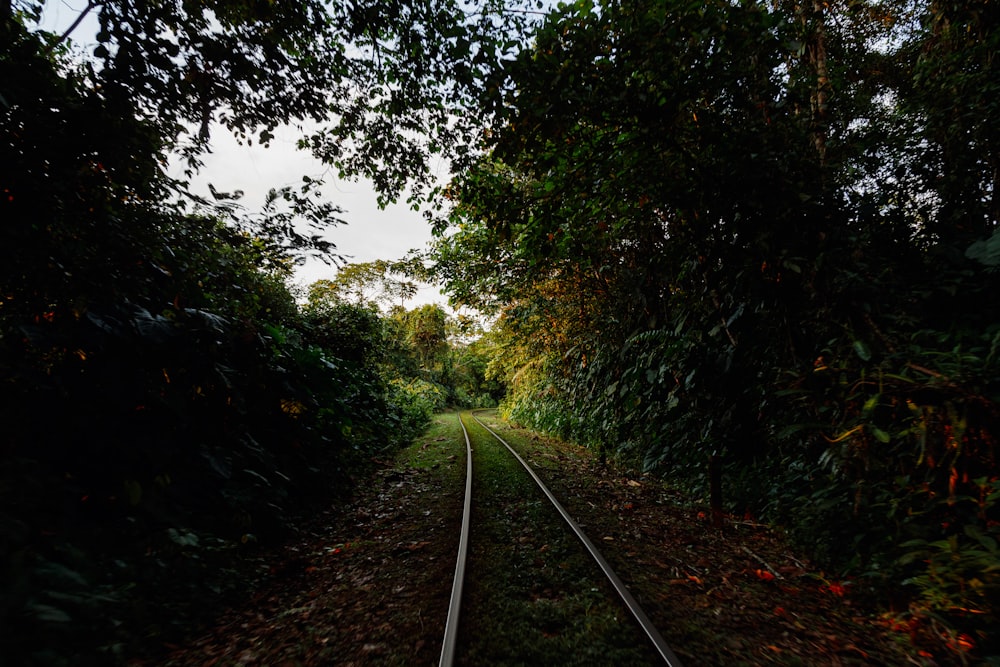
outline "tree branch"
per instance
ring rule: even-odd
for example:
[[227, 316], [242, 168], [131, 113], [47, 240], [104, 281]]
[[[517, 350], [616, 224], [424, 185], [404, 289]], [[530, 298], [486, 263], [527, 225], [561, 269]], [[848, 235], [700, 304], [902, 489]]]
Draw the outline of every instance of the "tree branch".
[[88, 0], [88, 4], [81, 12], [65, 32], [60, 36], [58, 40], [51, 44], [49, 46], [45, 51], [46, 54], [51, 53], [54, 49], [67, 40], [71, 33], [75, 30], [90, 11], [99, 5], [99, 3], [92, 0]]

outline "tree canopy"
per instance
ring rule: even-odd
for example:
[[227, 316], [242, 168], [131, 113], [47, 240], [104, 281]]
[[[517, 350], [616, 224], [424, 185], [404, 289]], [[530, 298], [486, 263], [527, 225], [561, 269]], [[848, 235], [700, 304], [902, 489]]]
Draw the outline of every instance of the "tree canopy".
[[[62, 37], [36, 29], [43, 1], [10, 0], [0, 4], [0, 404], [6, 439], [0, 454], [0, 570], [0, 650], [28, 661], [57, 663], [99, 639], [94, 665], [123, 660], [136, 636], [169, 635], [143, 595], [178, 609], [246, 548], [274, 537], [310, 502], [350, 483], [352, 470], [416, 432], [443, 405], [501, 405], [509, 418], [586, 443], [744, 514], [782, 524], [827, 567], [850, 573], [869, 594], [900, 588], [916, 642], [947, 661], [959, 637], [973, 659], [995, 659], [1000, 527], [998, 351], [1000, 347], [997, 85], [998, 6], [985, 0], [787, 2], [655, 0], [545, 3], [453, 0], [356, 2], [234, 0], [88, 3], [100, 26], [94, 53], [76, 57]], [[230, 193], [212, 192], [218, 205], [190, 209], [186, 183], [164, 174], [168, 155], [181, 153], [193, 174], [217, 123], [247, 142], [268, 143], [278, 125], [297, 126], [301, 144], [342, 176], [370, 176], [384, 202], [410, 194], [437, 214], [433, 272], [456, 302], [478, 308], [496, 321], [476, 342], [452, 335], [457, 324], [439, 306], [403, 307], [424, 267], [416, 258], [345, 266], [298, 305], [287, 284], [296, 249], [331, 250], [320, 234], [341, 213], [311, 179], [270, 191], [264, 212], [249, 219], [230, 216]], [[453, 170], [453, 182], [437, 191], [430, 166], [441, 159]]]
[[[440, 373], [442, 351], [427, 342], [418, 353], [391, 320], [363, 304], [329, 303], [314, 309], [298, 305], [289, 284], [295, 249], [329, 250], [317, 234], [339, 214], [335, 203], [318, 200], [316, 181], [274, 189], [260, 215], [245, 220], [231, 217], [228, 193], [212, 192], [221, 205], [190, 208], [186, 185], [165, 175], [168, 156], [181, 151], [195, 170], [211, 123], [220, 123], [248, 140], [265, 142], [279, 123], [300, 124], [307, 143], [346, 174], [374, 173], [386, 197], [397, 196], [404, 182], [421, 186], [430, 154], [465, 143], [464, 125], [449, 115], [476, 92], [451, 76], [496, 58], [505, 37], [490, 8], [452, 3], [90, 2], [101, 26], [94, 57], [77, 57], [58, 36], [36, 29], [41, 2], [0, 3], [0, 416], [5, 430], [0, 458], [0, 651], [6, 664], [123, 664], [145, 647], [175, 637], [182, 621], [207, 612], [240, 587], [231, 567], [261, 545], [281, 539], [318, 506], [348, 491], [358, 469], [417, 434], [447, 401], [493, 402], [473, 372], [459, 387]], [[391, 283], [394, 302], [411, 290], [404, 280]], [[416, 367], [418, 356], [434, 363], [425, 371]]]
[[498, 315], [496, 368], [511, 387], [503, 407], [511, 417], [625, 457], [707, 495], [711, 460], [722, 461], [728, 508], [782, 522], [823, 561], [888, 588], [905, 581], [913, 614], [932, 629], [941, 617], [970, 634], [985, 656], [996, 650], [996, 638], [978, 619], [995, 617], [997, 518], [996, 432], [1000, 415], [996, 368], [1000, 313], [987, 295], [996, 283], [995, 130], [990, 113], [996, 68], [995, 7], [987, 3], [779, 3], [647, 1], [565, 3], [548, 15], [528, 47], [500, 71], [488, 153], [452, 181], [452, 214], [437, 221], [436, 271], [455, 300]]
[[[301, 144], [343, 174], [370, 176], [386, 198], [397, 198], [408, 184], [418, 190], [430, 184], [429, 160], [444, 151], [457, 160], [476, 141], [478, 120], [463, 113], [476, 103], [490, 66], [517, 46], [517, 36], [528, 15], [511, 2], [444, 0], [429, 2], [325, 2], [305, 0], [277, 3], [221, 0], [207, 3], [174, 2], [158, 3], [111, 0], [89, 3], [84, 11], [95, 11], [100, 27], [94, 57], [95, 80], [110, 103], [149, 122], [194, 160], [207, 143], [212, 122], [218, 123], [248, 142], [268, 143], [276, 126], [292, 123], [306, 129]], [[45, 2], [8, 0], [8, 12], [29, 19], [39, 16]], [[52, 49], [58, 37], [45, 37]]]
[[309, 287], [308, 302], [311, 307], [321, 307], [324, 302], [352, 302], [358, 305], [376, 305], [389, 306], [396, 304], [401, 307], [416, 295], [418, 288], [414, 280], [418, 274], [423, 272], [423, 267], [416, 258], [395, 261], [379, 260], [369, 262], [348, 264], [339, 268], [333, 279], [323, 279], [315, 282]]

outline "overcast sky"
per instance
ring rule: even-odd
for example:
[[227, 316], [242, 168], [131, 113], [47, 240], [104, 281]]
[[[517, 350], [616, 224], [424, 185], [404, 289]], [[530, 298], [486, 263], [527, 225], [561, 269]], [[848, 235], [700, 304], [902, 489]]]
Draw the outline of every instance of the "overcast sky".
[[[301, 184], [301, 176], [324, 177], [326, 184], [323, 191], [326, 199], [345, 209], [341, 216], [348, 224], [331, 228], [325, 236], [336, 244], [338, 253], [350, 262], [366, 262], [378, 259], [393, 260], [402, 258], [412, 249], [424, 250], [431, 238], [431, 231], [421, 213], [413, 211], [404, 203], [379, 209], [373, 189], [368, 182], [338, 181], [335, 173], [326, 173], [326, 168], [307, 153], [295, 148], [296, 132], [289, 128], [278, 130], [269, 148], [240, 145], [226, 130], [216, 127], [212, 135], [212, 153], [204, 157], [205, 166], [192, 185], [201, 194], [208, 194], [207, 183], [211, 183], [219, 191], [243, 190], [245, 194], [241, 202], [249, 210], [259, 210], [269, 188]], [[311, 260], [297, 273], [297, 282], [308, 284], [318, 279], [332, 277], [336, 269], [318, 260]], [[435, 288], [422, 289], [412, 304], [436, 302], [443, 304], [447, 301]], [[182, 171], [178, 166], [172, 175], [179, 176]]]
[[[216, 126], [211, 137], [212, 153], [204, 157], [205, 167], [192, 184], [198, 193], [208, 195], [207, 182], [224, 193], [242, 189], [245, 195], [241, 202], [250, 211], [260, 209], [268, 189], [301, 183], [302, 175], [323, 176], [326, 168], [308, 154], [295, 148], [296, 134], [292, 129], [277, 130], [269, 148], [241, 145], [225, 130]], [[431, 238], [430, 228], [419, 212], [411, 211], [405, 203], [380, 210], [370, 183], [338, 181], [334, 172], [325, 176], [325, 197], [345, 210], [340, 217], [348, 223], [331, 229], [326, 236], [337, 245], [337, 252], [350, 262], [365, 262], [378, 259], [393, 260], [401, 258], [412, 249], [424, 249]], [[45, 3], [40, 28], [61, 34], [75, 21], [87, 4], [87, 0], [50, 0]], [[91, 51], [96, 47], [97, 11], [91, 11], [73, 32], [71, 38], [80, 48]], [[297, 272], [296, 283], [305, 284], [333, 275], [336, 269], [317, 260], [310, 260]], [[436, 288], [424, 287], [409, 306], [425, 303], [446, 303], [447, 299]], [[181, 168], [174, 167], [171, 175], [180, 176]], [[438, 176], [444, 180], [447, 175], [442, 172]]]

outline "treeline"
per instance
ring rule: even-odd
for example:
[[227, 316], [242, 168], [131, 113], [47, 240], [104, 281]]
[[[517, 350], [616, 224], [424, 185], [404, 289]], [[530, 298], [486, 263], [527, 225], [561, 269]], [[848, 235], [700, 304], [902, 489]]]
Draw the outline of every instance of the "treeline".
[[[159, 647], [229, 596], [247, 591], [238, 565], [259, 547], [287, 537], [304, 520], [350, 492], [354, 476], [422, 431], [433, 412], [450, 405], [495, 404], [503, 387], [484, 381], [485, 357], [439, 306], [381, 311], [372, 298], [352, 299], [331, 285], [316, 285], [302, 304], [291, 287], [294, 250], [326, 250], [321, 238], [300, 233], [299, 220], [321, 225], [335, 210], [312, 199], [314, 183], [272, 192], [264, 218], [249, 226], [204, 203], [195, 212], [184, 184], [167, 178], [162, 167], [184, 137], [158, 110], [150, 116], [143, 88], [117, 88], [87, 61], [76, 65], [54, 35], [29, 31], [26, 10], [0, 14], [0, 235], [0, 661], [5, 665], [108, 665]], [[338, 277], [359, 273], [358, 267], [342, 267]], [[139, 60], [117, 64], [141, 69]], [[197, 150], [187, 154], [196, 167]]]
[[999, 659], [1000, 479], [997, 444], [1000, 429], [1000, 130], [994, 120], [999, 111], [1000, 6], [989, 2], [755, 2], [644, 0], [570, 3], [551, 13], [527, 50], [505, 64], [495, 78], [491, 150], [448, 189], [456, 209], [438, 224], [437, 270], [456, 300], [496, 314], [494, 371], [511, 385], [502, 409], [509, 417], [635, 462], [709, 498], [709, 460], [720, 463], [726, 509], [782, 525], [832, 572], [852, 575], [855, 592], [876, 594], [919, 645], [946, 661]]

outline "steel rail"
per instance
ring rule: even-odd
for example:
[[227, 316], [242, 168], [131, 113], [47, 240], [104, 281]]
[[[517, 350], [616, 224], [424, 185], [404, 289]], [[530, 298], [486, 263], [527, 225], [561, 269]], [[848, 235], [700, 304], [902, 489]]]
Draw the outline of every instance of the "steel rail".
[[668, 667], [682, 667], [682, 663], [670, 648], [637, 601], [603, 556], [531, 467], [503, 438], [487, 426], [472, 412], [473, 419], [507, 448], [514, 457], [518, 460], [558, 511], [601, 569], [617, 592], [625, 605], [655, 647], [657, 651]]
[[466, 470], [466, 482], [462, 525], [451, 598], [445, 627], [445, 631], [441, 654], [439, 663], [440, 667], [452, 667], [454, 662], [457, 642], [461, 602], [467, 558], [471, 516], [472, 476], [473, 471], [471, 441], [459, 411], [458, 418], [465, 438], [467, 463]]

